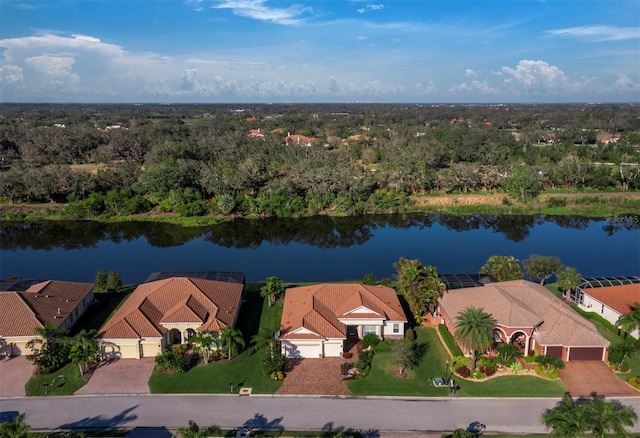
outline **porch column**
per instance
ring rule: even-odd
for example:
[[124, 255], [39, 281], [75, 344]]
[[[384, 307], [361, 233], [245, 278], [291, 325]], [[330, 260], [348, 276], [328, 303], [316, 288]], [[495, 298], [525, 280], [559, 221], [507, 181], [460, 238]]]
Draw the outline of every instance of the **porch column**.
[[528, 357], [529, 349], [530, 337], [526, 336], [525, 337], [525, 349], [524, 356], [527, 357]]
[[179, 331], [180, 335], [181, 342], [179, 343], [183, 344], [185, 343], [184, 340], [184, 335], [182, 331]]
[[363, 327], [362, 325], [358, 325], [357, 328], [358, 338], [361, 339], [363, 338]]

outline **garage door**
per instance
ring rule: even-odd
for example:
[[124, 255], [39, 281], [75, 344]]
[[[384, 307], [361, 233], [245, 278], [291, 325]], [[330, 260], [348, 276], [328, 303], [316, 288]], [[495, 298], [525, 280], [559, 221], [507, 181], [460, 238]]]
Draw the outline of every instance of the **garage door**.
[[286, 356], [292, 358], [318, 358], [322, 351], [321, 346], [318, 342], [314, 344], [299, 344], [301, 345], [290, 344], [285, 347], [286, 352]]
[[561, 359], [562, 359], [563, 346], [548, 346], [546, 351], [546, 355]]
[[603, 349], [600, 347], [571, 347], [569, 354], [569, 360], [597, 360], [601, 361], [603, 356]]

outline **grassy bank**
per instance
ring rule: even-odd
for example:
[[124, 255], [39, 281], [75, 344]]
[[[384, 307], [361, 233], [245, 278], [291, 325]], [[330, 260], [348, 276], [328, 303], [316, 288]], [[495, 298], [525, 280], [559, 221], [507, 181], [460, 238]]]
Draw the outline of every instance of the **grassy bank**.
[[[543, 194], [527, 202], [519, 202], [504, 194], [493, 194], [483, 193], [413, 196], [409, 204], [397, 208], [397, 213], [442, 213], [454, 215], [488, 214], [493, 215], [529, 215], [536, 214], [559, 215], [571, 215], [596, 218], [603, 218], [630, 214], [637, 215], [640, 210], [640, 192], [565, 192], [555, 191]], [[102, 222], [119, 222], [138, 221], [171, 223], [189, 227], [212, 225], [233, 219], [233, 216], [212, 215], [191, 217], [183, 217], [173, 213], [165, 213], [154, 210], [150, 213], [109, 217], [93, 217], [87, 219]], [[5, 203], [0, 205], [0, 220], [17, 221], [60, 220], [74, 220], [63, 213], [65, 204], [11, 204]], [[325, 214], [336, 216], [347, 215], [335, 210], [328, 210]], [[302, 211], [298, 216], [309, 216]], [[253, 215], [245, 218], [255, 218]]]

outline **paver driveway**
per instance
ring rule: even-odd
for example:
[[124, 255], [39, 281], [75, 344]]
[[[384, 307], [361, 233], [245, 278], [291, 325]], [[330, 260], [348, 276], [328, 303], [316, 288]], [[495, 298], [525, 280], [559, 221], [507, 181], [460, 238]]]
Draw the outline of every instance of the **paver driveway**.
[[597, 361], [570, 361], [565, 363], [565, 368], [559, 371], [559, 376], [565, 384], [568, 392], [574, 397], [588, 396], [594, 392], [600, 395], [604, 395], [608, 397], [619, 396], [640, 396], [640, 392], [621, 380], [610, 368], [605, 362]]
[[74, 393], [81, 395], [122, 394], [146, 394], [150, 393], [148, 385], [148, 381], [155, 364], [155, 358], [142, 358], [140, 359], [119, 359], [108, 361], [103, 361], [94, 372], [89, 381], [86, 385]]
[[25, 396], [25, 385], [34, 373], [34, 367], [32, 362], [28, 361], [25, 356], [13, 356], [15, 357], [0, 359], [0, 396], [4, 397]]
[[276, 394], [336, 395], [352, 395], [345, 386], [341, 378], [341, 365], [345, 360], [341, 358], [324, 358], [320, 359], [310, 358], [304, 359], [287, 359], [285, 365], [286, 376], [281, 387]]

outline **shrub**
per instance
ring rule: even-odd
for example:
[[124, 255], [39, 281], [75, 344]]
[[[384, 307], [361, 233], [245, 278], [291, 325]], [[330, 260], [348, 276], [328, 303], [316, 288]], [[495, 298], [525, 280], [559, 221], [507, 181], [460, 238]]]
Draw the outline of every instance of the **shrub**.
[[166, 370], [181, 373], [185, 372], [188, 368], [183, 356], [176, 353], [171, 350], [164, 350], [161, 355], [155, 357], [155, 361], [156, 367], [160, 370]]
[[363, 348], [374, 347], [380, 342], [380, 340], [376, 334], [370, 333], [368, 333], [363, 337], [362, 342], [362, 346]]
[[546, 206], [550, 208], [559, 207], [564, 207], [568, 204], [566, 198], [560, 197], [551, 197], [546, 200]]
[[640, 389], [640, 376], [636, 376], [628, 379], [628, 383], [630, 384], [637, 389]]
[[479, 370], [475, 369], [471, 374], [471, 376], [475, 379], [483, 379], [486, 377], [484, 373]]
[[186, 345], [184, 344], [173, 344], [170, 346], [170, 350], [174, 353], [180, 355], [184, 355], [186, 352]]
[[508, 368], [515, 374], [518, 374], [523, 372], [523, 366], [520, 362], [516, 361]]
[[471, 374], [471, 373], [470, 369], [466, 366], [462, 366], [456, 369], [456, 373], [460, 376], [464, 378], [469, 378]]
[[349, 362], [345, 362], [341, 364], [341, 374], [343, 375], [347, 375], [349, 370], [353, 367], [353, 363]]
[[544, 365], [540, 364], [535, 367], [535, 372], [539, 375], [546, 378], [550, 379], [554, 379], [558, 378], [559, 372], [557, 368], [553, 368], [552, 370], [546, 369]]
[[496, 371], [496, 369], [490, 367], [484, 366], [479, 368], [480, 372], [484, 374], [487, 377], [494, 375]]

